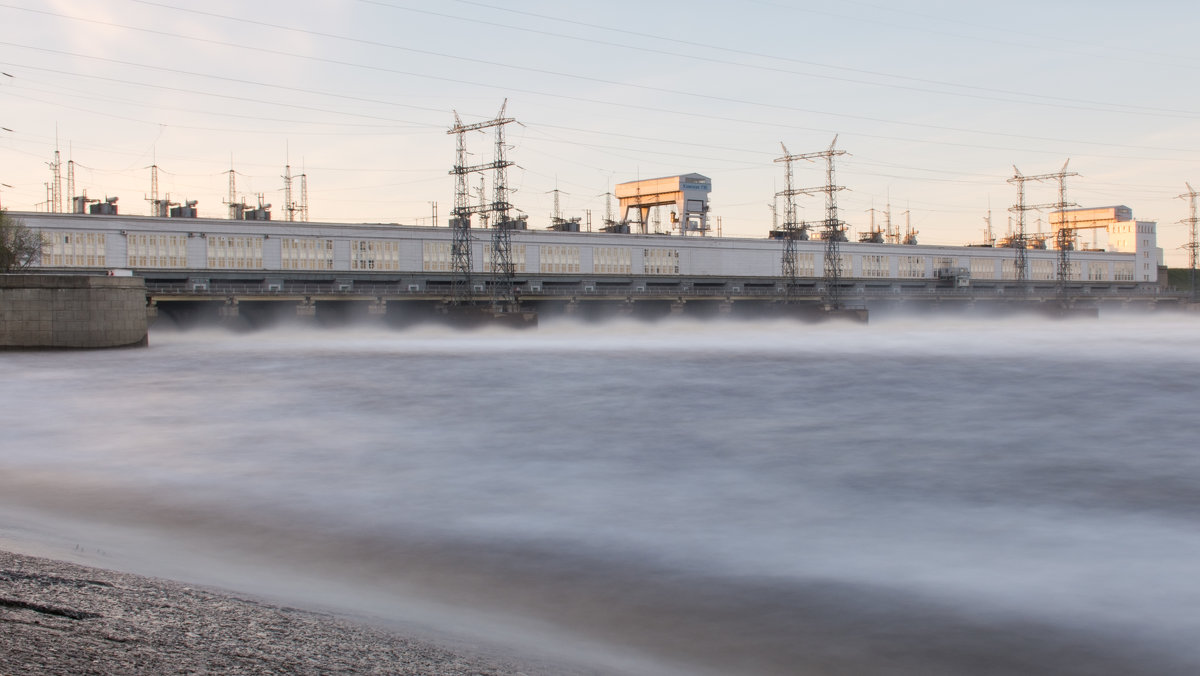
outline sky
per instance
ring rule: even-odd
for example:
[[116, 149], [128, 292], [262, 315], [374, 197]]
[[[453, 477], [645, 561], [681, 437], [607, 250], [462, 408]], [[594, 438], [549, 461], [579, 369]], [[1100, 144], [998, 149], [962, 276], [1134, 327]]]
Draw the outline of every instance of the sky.
[[[0, 0], [0, 206], [16, 211], [45, 211], [55, 149], [73, 165], [75, 194], [119, 197], [121, 214], [150, 214], [151, 166], [158, 166], [159, 196], [197, 201], [200, 217], [225, 217], [232, 168], [239, 200], [271, 202], [276, 221], [284, 218], [284, 168], [306, 176], [310, 221], [420, 224], [445, 226], [454, 200], [455, 114], [466, 124], [492, 119], [502, 110], [517, 121], [505, 127], [511, 201], [537, 229], [548, 226], [557, 192], [563, 216], [588, 218], [599, 227], [616, 183], [694, 172], [712, 178], [710, 221], [726, 236], [766, 237], [777, 192], [784, 189], [783, 146], [793, 154], [823, 151], [836, 139], [839, 216], [858, 234], [889, 207], [893, 223], [910, 222], [924, 245], [980, 243], [990, 209], [994, 232], [1005, 234], [1016, 195], [1011, 176], [1057, 173], [1068, 161], [1067, 201], [1083, 206], [1128, 205], [1139, 220], [1156, 220], [1168, 265], [1187, 266], [1187, 184], [1200, 187], [1199, 3], [1056, 0], [985, 3], [926, 0], [825, 2], [673, 0], [587, 2], [520, 0], [258, 0], [254, 2], [159, 0]], [[467, 135], [470, 162], [491, 162], [495, 140], [490, 131]], [[825, 185], [824, 165], [795, 163], [795, 187]], [[1028, 184], [1028, 203], [1056, 203], [1056, 181]], [[798, 202], [801, 219], [823, 218], [823, 199], [811, 196]]]

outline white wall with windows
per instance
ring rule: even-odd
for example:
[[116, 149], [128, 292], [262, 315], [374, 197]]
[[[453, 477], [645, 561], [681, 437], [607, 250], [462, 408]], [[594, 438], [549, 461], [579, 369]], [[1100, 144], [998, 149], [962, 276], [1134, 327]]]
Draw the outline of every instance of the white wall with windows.
[[[527, 253], [528, 247], [524, 244], [510, 244], [510, 257], [514, 273], [527, 273]], [[485, 273], [494, 273], [495, 267], [492, 254], [493, 248], [491, 244], [485, 244], [482, 249], [482, 268]]]
[[422, 245], [423, 252], [422, 269], [427, 272], [448, 272], [453, 270], [452, 257], [452, 243], [448, 241], [425, 241]]
[[1056, 261], [1052, 259], [1036, 258], [1032, 259], [1028, 259], [1029, 269], [1029, 279], [1037, 281], [1047, 281], [1057, 279], [1057, 269]]
[[[172, 219], [32, 213], [18, 215], [42, 235], [46, 244], [41, 267], [102, 268], [113, 266], [159, 269], [278, 270], [453, 273], [451, 254], [452, 230], [442, 227], [316, 224], [226, 221], [215, 219]], [[621, 275], [686, 275], [772, 278], [780, 275], [784, 243], [778, 240], [754, 239], [517, 231], [512, 233], [514, 271], [520, 273]], [[1015, 279], [1014, 250], [921, 245], [905, 246], [848, 242], [842, 245], [843, 276], [867, 279], [927, 279], [943, 261], [970, 267], [973, 280]], [[1077, 251], [1070, 254], [1079, 278], [1095, 282], [1145, 282], [1157, 278], [1158, 256], [1152, 222], [1120, 223], [1136, 252]], [[799, 277], [812, 278], [824, 273], [824, 242], [815, 241], [797, 241], [796, 267]], [[1028, 250], [1028, 280], [1049, 282], [1057, 277], [1057, 256], [1054, 250]], [[480, 236], [472, 244], [473, 271], [490, 272], [490, 237]]]
[[890, 267], [890, 257], [880, 254], [864, 254], [861, 258], [861, 276], [867, 278], [886, 278], [891, 276]]
[[898, 257], [898, 264], [897, 275], [901, 278], [924, 278], [927, 276], [926, 269], [926, 260], [924, 256], [910, 255], [903, 255]]
[[126, 237], [126, 266], [132, 268], [187, 268], [187, 236], [182, 234], [128, 233]]
[[263, 238], [251, 236], [236, 236], [208, 235], [206, 238], [208, 267], [214, 269], [263, 269]]
[[355, 271], [396, 271], [400, 269], [399, 258], [399, 245], [398, 241], [351, 239], [350, 244], [350, 270]]
[[970, 273], [972, 279], [992, 280], [1000, 278], [998, 263], [1000, 259], [994, 258], [972, 257], [970, 260]]
[[580, 246], [542, 246], [538, 247], [539, 261], [539, 271], [543, 273], [561, 274], [566, 273], [579, 273], [581, 269]]
[[1088, 281], [1109, 281], [1109, 276], [1110, 264], [1107, 262], [1088, 262], [1086, 265]]
[[39, 265], [57, 267], [103, 267], [107, 265], [106, 237], [105, 232], [46, 232], [41, 233], [43, 244], [42, 257]]
[[679, 250], [671, 248], [642, 248], [643, 258], [643, 273], [650, 275], [676, 275], [680, 274], [679, 259]]
[[302, 238], [281, 238], [281, 267], [285, 270], [334, 270], [334, 248], [332, 239]]
[[[851, 254], [843, 252], [839, 252], [838, 256], [838, 260], [840, 264], [840, 277], [850, 277], [854, 276], [853, 263], [853, 257]], [[825, 257], [823, 253], [821, 257], [822, 263], [822, 274], [824, 274], [825, 262]]]
[[592, 249], [593, 264], [593, 272], [599, 274], [621, 274], [625, 275], [632, 274], [632, 250], [628, 247], [609, 247], [599, 246]]

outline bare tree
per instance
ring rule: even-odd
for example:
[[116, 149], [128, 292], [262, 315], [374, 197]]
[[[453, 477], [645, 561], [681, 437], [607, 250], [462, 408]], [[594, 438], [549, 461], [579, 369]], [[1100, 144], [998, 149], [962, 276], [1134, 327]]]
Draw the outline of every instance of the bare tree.
[[40, 234], [25, 226], [23, 222], [10, 216], [6, 211], [0, 210], [0, 273], [23, 270], [39, 260], [41, 256], [43, 243]]

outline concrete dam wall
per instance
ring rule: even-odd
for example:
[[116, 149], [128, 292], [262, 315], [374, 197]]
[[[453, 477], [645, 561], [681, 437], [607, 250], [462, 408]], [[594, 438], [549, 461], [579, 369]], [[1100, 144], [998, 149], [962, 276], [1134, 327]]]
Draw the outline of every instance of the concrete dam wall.
[[146, 289], [142, 278], [74, 275], [42, 275], [0, 274], [0, 349], [88, 349], [135, 346], [147, 345]]

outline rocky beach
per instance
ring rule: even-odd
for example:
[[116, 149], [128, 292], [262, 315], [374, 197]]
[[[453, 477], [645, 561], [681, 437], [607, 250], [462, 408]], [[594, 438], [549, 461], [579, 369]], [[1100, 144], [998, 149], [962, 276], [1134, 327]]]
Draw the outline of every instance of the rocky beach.
[[179, 674], [395, 674], [430, 676], [509, 676], [575, 673], [560, 666], [521, 664], [463, 646], [448, 648], [329, 613], [296, 609], [174, 582], [0, 551], [0, 676]]

